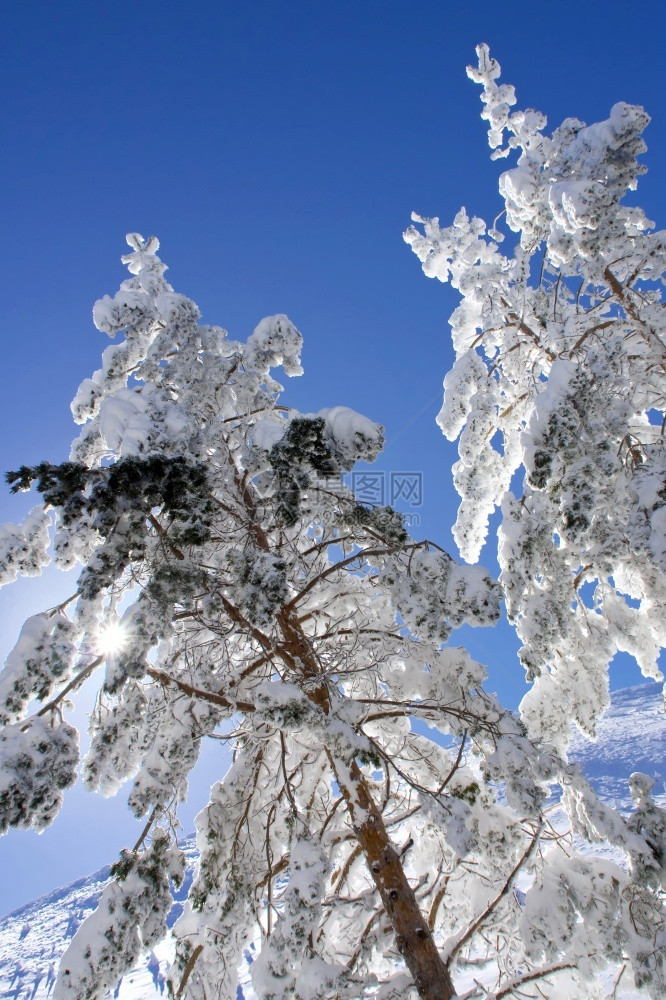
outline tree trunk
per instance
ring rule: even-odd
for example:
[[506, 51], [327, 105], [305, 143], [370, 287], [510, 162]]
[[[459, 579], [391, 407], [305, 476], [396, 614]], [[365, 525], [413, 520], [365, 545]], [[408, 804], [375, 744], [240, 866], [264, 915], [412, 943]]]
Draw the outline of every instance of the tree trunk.
[[[396, 936], [396, 944], [413, 978], [415, 986], [422, 1000], [452, 1000], [456, 994], [449, 972], [438, 951], [429, 927], [420, 910], [414, 893], [405, 875], [400, 858], [391, 842], [381, 814], [374, 801], [362, 772], [354, 760], [349, 767], [344, 765], [327, 751], [331, 765], [348, 810], [352, 826]], [[277, 615], [284, 641], [275, 651], [291, 670], [301, 674], [310, 684], [305, 685], [305, 694], [328, 715], [331, 709], [327, 686], [321, 682], [312, 686], [312, 680], [321, 676], [321, 670], [309, 641], [292, 609], [284, 608]], [[260, 548], [269, 551], [269, 543], [257, 519], [252, 496], [237, 478], [237, 484], [249, 515], [255, 540]]]
[[[348, 766], [338, 760], [327, 750], [328, 757], [348, 810], [354, 832], [365, 857], [371, 875], [379, 891], [384, 908], [396, 935], [396, 944], [413, 978], [415, 986], [422, 1000], [451, 1000], [456, 994], [449, 972], [438, 951], [427, 923], [420, 910], [416, 898], [403, 869], [400, 857], [392, 845], [382, 817], [363, 774], [355, 760]], [[301, 666], [305, 678], [311, 679], [320, 673], [309, 643], [299, 624], [289, 612], [283, 612], [279, 617], [285, 644], [282, 652], [286, 653], [292, 669], [295, 663]], [[326, 685], [320, 684], [313, 689], [306, 687], [306, 692], [311, 701], [329, 715], [330, 701]]]
[[390, 841], [384, 822], [371, 795], [364, 777], [355, 760], [344, 774], [331, 757], [333, 769], [348, 809], [354, 830], [396, 935], [396, 945], [412, 975], [420, 997], [426, 1000], [451, 1000], [455, 995], [455, 990], [448, 970], [441, 958], [426, 921], [421, 913], [413, 891], [405, 875], [400, 858]]

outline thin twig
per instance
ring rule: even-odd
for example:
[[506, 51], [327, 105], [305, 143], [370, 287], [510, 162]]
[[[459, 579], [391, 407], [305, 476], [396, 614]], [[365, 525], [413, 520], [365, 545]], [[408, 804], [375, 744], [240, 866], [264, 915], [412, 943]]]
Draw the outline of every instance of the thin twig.
[[488, 905], [485, 909], [472, 923], [451, 949], [447, 959], [448, 968], [455, 956], [491, 914], [504, 896], [508, 893], [515, 877], [528, 859], [537, 844], [544, 823], [540, 820], [529, 845], [512, 870], [503, 887], [498, 894]]

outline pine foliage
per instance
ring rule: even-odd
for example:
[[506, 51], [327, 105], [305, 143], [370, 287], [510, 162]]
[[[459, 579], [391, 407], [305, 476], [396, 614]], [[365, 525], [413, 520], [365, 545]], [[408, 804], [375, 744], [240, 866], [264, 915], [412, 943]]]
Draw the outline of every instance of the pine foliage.
[[[373, 461], [383, 445], [382, 427], [342, 405], [305, 415], [283, 406], [274, 368], [299, 376], [301, 335], [285, 315], [264, 318], [244, 344], [202, 321], [197, 306], [166, 283], [157, 240], [129, 234], [128, 280], [94, 306], [94, 323], [115, 341], [103, 353], [102, 367], [81, 385], [71, 409], [82, 428], [67, 462], [20, 469], [8, 477], [15, 490], [36, 485], [45, 500], [21, 527], [7, 526], [0, 535], [3, 581], [46, 565], [51, 552], [59, 567], [82, 566], [77, 591], [68, 602], [28, 621], [0, 681], [0, 822], [41, 829], [53, 818], [78, 763], [76, 732], [65, 720], [70, 699], [91, 675], [99, 675], [99, 695], [90, 721], [91, 747], [80, 769], [88, 788], [108, 794], [126, 787], [130, 809], [146, 823], [137, 845], [122, 853], [97, 910], [83, 923], [61, 965], [54, 1000], [96, 1000], [166, 933], [170, 886], [183, 876], [177, 815], [204, 738], [229, 743], [234, 758], [196, 820], [200, 865], [183, 913], [175, 925], [176, 953], [170, 976], [170, 993], [183, 1000], [236, 1000], [239, 977], [250, 961], [253, 989], [261, 1000], [359, 1000], [363, 997], [451, 1000], [462, 982], [468, 996], [597, 997], [608, 965], [630, 962], [636, 981], [657, 997], [664, 994], [659, 890], [664, 877], [663, 817], [641, 775], [633, 781], [638, 810], [629, 822], [599, 800], [577, 770], [483, 689], [485, 670], [462, 648], [447, 645], [452, 627], [493, 624], [499, 617], [501, 587], [483, 567], [462, 565], [433, 543], [412, 541], [395, 510], [361, 506], [340, 478], [357, 460]], [[478, 386], [488, 377], [487, 363], [465, 342], [456, 407], [460, 426], [467, 420], [471, 471], [495, 411]], [[581, 854], [550, 823], [544, 810], [551, 783], [559, 783], [577, 834], [624, 851], [626, 866]], [[473, 243], [494, 276], [511, 271], [473, 225], [460, 218], [452, 238]], [[482, 52], [482, 74], [490, 95], [494, 69]], [[552, 442], [539, 447], [557, 463], [565, 452]], [[464, 524], [458, 537], [476, 538], [482, 529]], [[550, 483], [547, 462], [533, 464]]]
[[417, 216], [405, 236], [429, 277], [451, 282], [463, 298], [450, 320], [456, 361], [444, 380], [444, 404], [437, 420], [445, 436], [460, 443], [453, 479], [462, 499], [454, 531], [463, 558], [475, 562], [486, 539], [489, 516], [499, 507], [498, 559], [508, 615], [522, 643], [519, 654], [532, 687], [520, 708], [532, 734], [565, 747], [572, 721], [593, 737], [596, 719], [608, 705], [608, 665], [618, 650], [633, 655], [645, 676], [662, 680], [657, 658], [666, 641], [666, 450], [664, 443], [666, 384], [666, 327], [662, 289], [666, 260], [666, 232], [655, 230], [641, 209], [626, 200], [646, 168], [637, 159], [646, 149], [642, 134], [650, 120], [643, 109], [621, 103], [614, 105], [607, 120], [589, 126], [569, 117], [549, 136], [542, 113], [516, 110], [515, 88], [498, 82], [500, 68], [485, 46], [478, 47], [479, 64], [467, 72], [480, 85], [493, 160], [519, 153], [516, 164], [501, 175], [499, 184], [509, 249], [501, 252], [506, 233], [461, 210], [450, 228]]

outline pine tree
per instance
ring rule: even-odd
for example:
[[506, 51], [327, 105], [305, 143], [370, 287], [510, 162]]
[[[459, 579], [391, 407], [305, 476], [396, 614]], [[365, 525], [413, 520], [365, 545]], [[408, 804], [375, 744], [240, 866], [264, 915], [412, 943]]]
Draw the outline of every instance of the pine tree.
[[462, 498], [454, 533], [464, 559], [475, 562], [485, 541], [489, 517], [499, 506], [498, 558], [508, 615], [523, 644], [519, 654], [532, 685], [520, 708], [532, 734], [566, 747], [572, 721], [593, 737], [596, 719], [608, 705], [608, 665], [618, 650], [632, 654], [646, 677], [662, 680], [657, 660], [666, 640], [666, 450], [664, 440], [666, 385], [666, 325], [661, 288], [666, 268], [666, 232], [656, 231], [641, 209], [624, 202], [646, 169], [636, 159], [647, 148], [641, 136], [650, 119], [642, 108], [616, 103], [607, 120], [590, 126], [570, 117], [548, 136], [545, 116], [535, 110], [511, 111], [516, 102], [514, 87], [497, 82], [501, 69], [483, 44], [468, 75], [481, 86], [493, 160], [519, 152], [516, 165], [501, 175], [499, 186], [512, 248], [505, 255], [499, 250], [506, 234], [461, 210], [450, 228], [440, 228], [438, 219], [412, 218], [424, 228], [411, 227], [405, 235], [428, 276], [451, 282], [463, 298], [450, 319], [456, 359], [444, 382], [444, 403], [437, 422], [450, 441], [459, 438], [459, 460], [454, 467], [454, 483]]
[[[235, 756], [197, 820], [200, 867], [175, 930], [176, 954], [170, 976], [171, 993], [184, 1000], [233, 1000], [249, 954], [253, 990], [262, 1000], [412, 997], [451, 1000], [462, 982], [471, 996], [496, 995], [595, 996], [598, 973], [626, 956], [656, 997], [660, 987], [657, 886], [663, 874], [662, 819], [645, 780], [636, 782], [637, 818], [629, 823], [600, 802], [575, 768], [526, 736], [523, 724], [483, 690], [484, 670], [465, 650], [447, 644], [452, 627], [492, 624], [499, 616], [500, 587], [481, 566], [461, 566], [434, 543], [411, 541], [395, 510], [360, 505], [340, 478], [359, 459], [374, 460], [382, 445], [382, 427], [341, 405], [304, 415], [283, 406], [272, 368], [299, 375], [301, 335], [284, 315], [264, 319], [243, 345], [201, 321], [196, 305], [167, 284], [156, 241], [131, 234], [126, 262], [132, 276], [94, 306], [95, 325], [120, 341], [104, 350], [102, 368], [82, 384], [71, 409], [82, 428], [66, 463], [25, 467], [8, 475], [14, 489], [36, 488], [44, 498], [23, 527], [5, 527], [0, 562], [5, 581], [47, 564], [50, 520], [54, 520], [54, 558], [62, 568], [82, 564], [76, 595], [59, 607], [29, 619], [0, 679], [0, 825], [42, 829], [53, 819], [78, 766], [77, 732], [64, 720], [69, 700], [88, 677], [99, 671], [100, 685], [82, 777], [90, 789], [108, 794], [129, 783], [129, 808], [146, 823], [138, 844], [122, 853], [95, 913], [84, 922], [61, 963], [54, 1000], [100, 998], [166, 930], [170, 885], [183, 877], [176, 816], [203, 738], [228, 740]], [[561, 783], [580, 832], [624, 849], [630, 868], [564, 850], [543, 811], [550, 780]]]

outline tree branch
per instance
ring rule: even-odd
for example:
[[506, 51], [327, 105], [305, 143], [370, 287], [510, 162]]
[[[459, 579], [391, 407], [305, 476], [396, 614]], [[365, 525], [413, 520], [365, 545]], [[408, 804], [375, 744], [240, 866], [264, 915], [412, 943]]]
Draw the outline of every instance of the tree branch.
[[150, 667], [145, 672], [155, 681], [165, 686], [175, 686], [184, 693], [192, 697], [246, 714], [253, 713], [256, 709], [254, 705], [248, 702], [234, 700], [213, 692], [209, 692], [195, 687], [156, 668]]
[[540, 834], [544, 823], [540, 820], [529, 845], [512, 870], [500, 892], [488, 905], [485, 909], [473, 922], [457, 941], [449, 951], [447, 961], [447, 968], [451, 965], [454, 958], [478, 929], [492, 913], [504, 896], [508, 893], [515, 877], [527, 860], [538, 843]]

